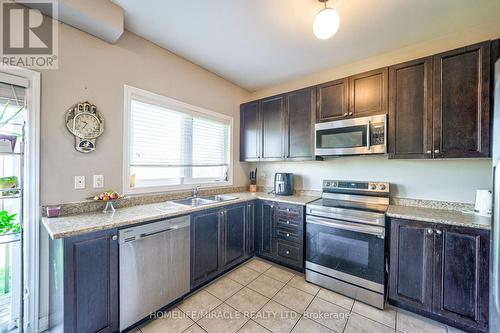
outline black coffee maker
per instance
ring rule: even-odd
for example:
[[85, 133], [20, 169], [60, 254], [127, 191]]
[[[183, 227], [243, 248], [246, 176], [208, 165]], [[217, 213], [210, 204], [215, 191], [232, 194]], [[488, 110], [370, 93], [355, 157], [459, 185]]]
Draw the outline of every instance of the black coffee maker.
[[285, 196], [294, 194], [294, 174], [292, 173], [275, 173], [274, 184], [274, 191], [276, 195], [283, 195]]

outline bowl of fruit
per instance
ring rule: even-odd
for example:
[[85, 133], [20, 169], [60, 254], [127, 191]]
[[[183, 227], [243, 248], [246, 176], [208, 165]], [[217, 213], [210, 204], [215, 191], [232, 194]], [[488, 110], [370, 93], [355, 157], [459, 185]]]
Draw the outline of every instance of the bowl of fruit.
[[101, 201], [106, 202], [106, 205], [103, 211], [105, 214], [109, 211], [114, 213], [115, 209], [112, 202], [116, 201], [122, 197], [118, 192], [111, 190], [100, 193], [100, 194], [95, 196], [94, 199], [96, 201]]

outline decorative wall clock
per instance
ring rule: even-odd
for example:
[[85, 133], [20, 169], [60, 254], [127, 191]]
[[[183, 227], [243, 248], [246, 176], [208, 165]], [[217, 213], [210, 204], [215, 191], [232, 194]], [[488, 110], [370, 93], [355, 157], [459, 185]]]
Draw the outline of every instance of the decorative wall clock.
[[96, 147], [96, 139], [104, 132], [104, 119], [101, 113], [98, 111], [96, 106], [87, 102], [78, 103], [71, 108], [66, 112], [65, 119], [67, 129], [75, 136], [75, 147], [79, 152], [86, 153], [94, 151]]

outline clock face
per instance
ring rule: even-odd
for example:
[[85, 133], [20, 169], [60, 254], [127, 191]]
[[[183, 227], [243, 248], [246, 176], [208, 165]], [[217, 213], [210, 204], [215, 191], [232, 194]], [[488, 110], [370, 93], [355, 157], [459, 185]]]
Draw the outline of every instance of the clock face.
[[76, 115], [73, 120], [73, 134], [81, 138], [88, 139], [95, 138], [102, 134], [103, 130], [103, 125], [98, 117], [91, 113], [84, 112]]

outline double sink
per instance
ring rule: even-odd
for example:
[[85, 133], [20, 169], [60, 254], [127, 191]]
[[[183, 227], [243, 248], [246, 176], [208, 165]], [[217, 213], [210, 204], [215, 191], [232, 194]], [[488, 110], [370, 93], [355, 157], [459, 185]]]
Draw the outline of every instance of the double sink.
[[171, 201], [171, 203], [172, 203], [184, 206], [192, 207], [196, 207], [219, 202], [223, 202], [238, 199], [238, 197], [226, 195], [212, 195], [208, 196], [201, 196], [193, 197]]

